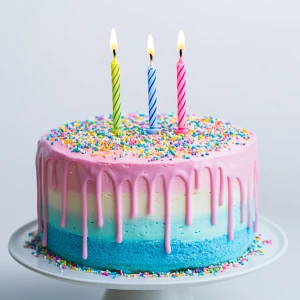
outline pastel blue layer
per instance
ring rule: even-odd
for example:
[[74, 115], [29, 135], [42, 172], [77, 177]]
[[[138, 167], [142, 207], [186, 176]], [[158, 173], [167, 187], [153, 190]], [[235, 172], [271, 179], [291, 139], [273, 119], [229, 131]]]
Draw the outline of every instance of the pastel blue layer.
[[[203, 213], [193, 217], [192, 225], [188, 226], [185, 223], [185, 216], [177, 217], [171, 217], [171, 238], [177, 240], [185, 241], [185, 242], [197, 240], [201, 241], [218, 237], [228, 233], [228, 209], [226, 205], [218, 210], [216, 227], [211, 225], [211, 213]], [[126, 241], [163, 240], [164, 238], [164, 221], [152, 219], [154, 217], [150, 216], [145, 218], [138, 218], [126, 220], [123, 220], [123, 240]], [[104, 224], [102, 228], [97, 228], [97, 221], [95, 217], [88, 220], [88, 236], [91, 238], [96, 238], [104, 240], [108, 242], [114, 242], [116, 235], [116, 225], [115, 220], [108, 218], [104, 219]], [[82, 235], [82, 226], [81, 215], [73, 215], [68, 212], [66, 225], [64, 229], [67, 232], [77, 235]], [[234, 230], [239, 231], [245, 229], [247, 226], [247, 211], [246, 204], [244, 211], [245, 219], [244, 224], [240, 222], [240, 204], [235, 204], [233, 209], [234, 221]], [[59, 229], [60, 225], [61, 212], [50, 206], [48, 215], [49, 219], [49, 224]], [[252, 215], [252, 219], [254, 222], [254, 213]], [[254, 212], [254, 206], [251, 210]]]
[[142, 271], [159, 272], [164, 272], [189, 268], [196, 268], [208, 266], [212, 264], [218, 264], [233, 259], [237, 258], [243, 254], [252, 243], [254, 236], [253, 229], [246, 228], [235, 232], [234, 240], [229, 242], [227, 234], [221, 236], [213, 239], [208, 239], [200, 241], [186, 242], [179, 240], [172, 240], [171, 244], [172, 250], [170, 254], [166, 253], [164, 244], [164, 240], [157, 241], [149, 240], [131, 242], [125, 241], [119, 244], [113, 241], [105, 241], [88, 237], [88, 256], [87, 260], [82, 260], [82, 237], [78, 235], [70, 233], [48, 224], [48, 243], [47, 248], [52, 252], [62, 257], [63, 259], [91, 267], [99, 268], [103, 270], [122, 270], [127, 273]]

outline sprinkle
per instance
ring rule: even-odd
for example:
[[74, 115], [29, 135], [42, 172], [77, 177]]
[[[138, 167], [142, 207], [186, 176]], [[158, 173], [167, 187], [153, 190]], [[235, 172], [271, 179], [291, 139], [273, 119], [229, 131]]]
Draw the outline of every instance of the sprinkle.
[[272, 244], [272, 240], [263, 240], [263, 242], [261, 243], [266, 244]]
[[148, 120], [146, 114], [131, 114], [127, 117], [122, 117], [122, 131], [116, 134], [111, 131], [113, 124], [111, 115], [107, 116], [97, 116], [91, 120], [77, 121], [67, 123], [62, 126], [52, 130], [48, 133], [47, 138], [51, 145], [60, 144], [67, 148], [77, 155], [89, 155], [96, 158], [100, 156], [112, 161], [132, 156], [152, 163], [158, 161], [170, 161], [174, 159], [195, 159], [199, 157], [210, 159], [209, 155], [222, 151], [229, 151], [234, 148], [240, 148], [241, 145], [245, 146], [254, 135], [250, 132], [241, 128], [233, 126], [230, 122], [226, 122], [220, 119], [209, 117], [197, 117], [193, 114], [187, 116], [187, 126], [190, 132], [186, 135], [181, 135], [174, 134], [173, 129], [177, 127], [177, 116], [174, 114], [162, 114], [158, 116], [158, 126], [160, 129], [157, 135], [147, 135], [146, 130], [149, 126]]
[[[244, 265], [249, 261], [251, 256], [260, 256], [264, 255], [264, 250], [262, 249], [261, 240], [261, 235], [256, 236], [252, 244], [244, 254], [240, 257], [220, 264], [197, 268], [193, 270], [189, 269], [177, 271], [152, 273], [145, 272], [141, 272], [137, 274], [126, 274], [121, 270], [118, 272], [114, 272], [107, 270], [102, 270], [68, 262], [60, 257], [48, 251], [47, 248], [43, 247], [38, 232], [29, 232], [30, 241], [25, 241], [24, 247], [35, 251], [30, 253], [38, 259], [41, 255], [44, 260], [48, 260], [49, 264], [54, 264], [62, 272], [67, 269], [78, 271], [82, 271], [86, 273], [91, 273], [113, 278], [114, 279], [119, 276], [123, 276], [127, 278], [133, 277], [144, 278], [155, 278], [159, 277], [162, 278], [169, 277], [174, 278], [188, 276], [195, 276], [216, 275], [233, 268], [237, 268]], [[272, 244], [272, 240], [263, 240], [262, 244]]]

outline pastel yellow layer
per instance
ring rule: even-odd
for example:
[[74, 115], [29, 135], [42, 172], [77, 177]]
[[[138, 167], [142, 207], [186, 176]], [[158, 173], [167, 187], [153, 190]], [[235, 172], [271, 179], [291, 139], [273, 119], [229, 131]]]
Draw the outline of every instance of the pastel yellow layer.
[[[209, 191], [205, 191], [197, 192], [195, 191], [192, 196], [192, 206], [193, 216], [210, 213], [211, 211], [211, 195]], [[81, 214], [82, 208], [82, 203], [81, 194], [77, 192], [68, 191], [67, 196], [67, 213], [78, 215]], [[115, 201], [114, 194], [108, 193], [102, 193], [101, 197], [103, 218], [115, 218]], [[171, 215], [175, 217], [185, 215], [185, 211], [186, 197], [184, 193], [180, 194], [176, 194], [174, 193], [171, 198]], [[164, 219], [164, 194], [160, 193], [156, 193], [154, 196], [152, 217], [160, 220]], [[148, 216], [147, 211], [147, 207], [148, 197], [146, 193], [139, 193], [137, 196], [137, 217], [142, 218]], [[53, 208], [57, 211], [60, 211], [62, 206], [62, 197], [60, 192], [49, 189], [48, 194], [49, 202], [49, 206]], [[130, 219], [130, 210], [131, 206], [130, 193], [122, 193], [122, 201], [123, 219]], [[87, 198], [88, 200], [88, 215], [95, 217], [97, 211], [95, 193], [89, 193]], [[218, 205], [218, 213], [228, 209], [227, 208], [228, 204], [227, 193], [224, 193], [224, 204], [221, 206]], [[234, 188], [234, 203], [236, 204], [240, 202], [240, 192], [239, 188]]]

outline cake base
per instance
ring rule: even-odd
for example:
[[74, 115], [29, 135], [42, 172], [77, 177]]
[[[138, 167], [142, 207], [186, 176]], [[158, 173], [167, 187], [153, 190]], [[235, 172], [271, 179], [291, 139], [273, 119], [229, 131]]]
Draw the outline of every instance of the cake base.
[[14, 233], [10, 238], [8, 247], [11, 255], [18, 263], [31, 270], [48, 277], [59, 280], [78, 284], [98, 286], [108, 289], [105, 294], [103, 300], [112, 300], [117, 299], [130, 300], [141, 300], [164, 299], [168, 299], [177, 300], [182, 299], [191, 300], [192, 298], [188, 287], [199, 286], [231, 279], [240, 276], [248, 274], [263, 268], [271, 264], [281, 257], [287, 249], [288, 245], [288, 240], [282, 229], [271, 221], [261, 217], [260, 220], [260, 230], [263, 234], [263, 238], [270, 238], [273, 242], [272, 246], [266, 245], [264, 256], [253, 256], [250, 261], [243, 266], [239, 267], [215, 276], [213, 275], [170, 278], [140, 278], [136, 277], [130, 278], [117, 276], [114, 280], [113, 278], [89, 273], [72, 271], [68, 269], [61, 273], [55, 265], [51, 264], [41, 256], [37, 258], [31, 255], [32, 249], [24, 249], [24, 241], [28, 239], [28, 233], [36, 230], [37, 226], [37, 221], [33, 221], [23, 226]]

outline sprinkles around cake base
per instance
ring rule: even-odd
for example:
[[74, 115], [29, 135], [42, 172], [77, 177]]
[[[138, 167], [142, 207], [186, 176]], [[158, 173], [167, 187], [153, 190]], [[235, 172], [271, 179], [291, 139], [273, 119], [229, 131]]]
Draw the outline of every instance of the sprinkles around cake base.
[[263, 245], [267, 244], [271, 245], [273, 240], [261, 240], [261, 234], [256, 236], [252, 244], [242, 256], [236, 259], [225, 262], [221, 264], [208, 266], [203, 268], [182, 270], [173, 272], [162, 272], [154, 273], [142, 272], [135, 274], [129, 274], [125, 273], [121, 270], [118, 272], [112, 272], [114, 271], [96, 269], [66, 261], [62, 258], [50, 252], [44, 247], [42, 247], [38, 232], [29, 232], [30, 241], [25, 241], [24, 248], [28, 248], [34, 250], [31, 254], [38, 258], [41, 256], [44, 257], [44, 260], [48, 260], [49, 264], [54, 263], [60, 270], [62, 272], [67, 269], [70, 269], [76, 271], [81, 271], [116, 278], [117, 276], [134, 277], [144, 278], [169, 277], [173, 278], [187, 276], [202, 276], [211, 274], [216, 275], [232, 268], [236, 268], [245, 265], [249, 260], [251, 256], [264, 255]]

